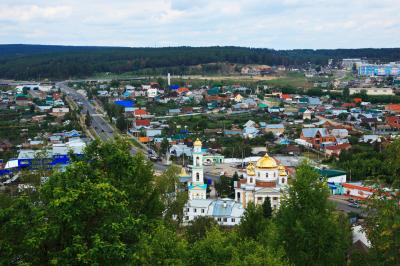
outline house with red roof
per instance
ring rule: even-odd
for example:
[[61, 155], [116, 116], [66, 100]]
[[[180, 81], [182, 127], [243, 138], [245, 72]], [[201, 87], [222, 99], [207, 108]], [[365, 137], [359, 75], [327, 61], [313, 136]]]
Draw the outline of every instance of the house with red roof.
[[138, 109], [134, 111], [134, 116], [137, 118], [141, 118], [145, 116], [148, 116], [149, 114], [146, 110], [142, 109]]
[[150, 126], [150, 120], [148, 119], [138, 119], [134, 121], [135, 128], [137, 129], [146, 128]]
[[292, 101], [292, 97], [288, 94], [281, 94], [280, 97], [281, 99], [288, 102]]
[[351, 144], [347, 143], [342, 143], [344, 144], [340, 144], [333, 146], [329, 146], [325, 148], [325, 154], [330, 157], [333, 156], [338, 157], [342, 151], [347, 150], [349, 150], [351, 148]]
[[400, 113], [400, 104], [389, 104], [385, 106], [385, 110], [391, 112], [396, 113]]
[[180, 89], [179, 87], [177, 91], [175, 91], [179, 94], [178, 95], [188, 94], [187, 93], [191, 91], [187, 88], [185, 87], [180, 87]]
[[389, 116], [387, 117], [386, 118], [386, 124], [390, 126], [393, 129], [400, 129], [400, 116]]
[[343, 103], [341, 106], [341, 107], [346, 108], [352, 108], [356, 107], [356, 104], [354, 103]]
[[375, 191], [375, 190], [369, 187], [365, 186], [361, 184], [355, 183], [344, 183], [343, 186], [344, 190], [344, 194], [349, 197], [361, 200], [365, 200], [372, 195]]

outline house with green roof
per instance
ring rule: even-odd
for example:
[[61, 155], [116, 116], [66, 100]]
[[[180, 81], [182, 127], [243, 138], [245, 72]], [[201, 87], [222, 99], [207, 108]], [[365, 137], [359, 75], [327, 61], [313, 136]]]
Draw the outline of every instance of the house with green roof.
[[345, 171], [332, 169], [317, 169], [322, 178], [326, 179], [328, 187], [329, 188], [332, 195], [340, 195], [344, 194], [344, 190], [343, 185], [347, 180]]
[[220, 94], [221, 92], [220, 88], [216, 87], [214, 87], [208, 90], [207, 91], [207, 95], [212, 96], [216, 96]]

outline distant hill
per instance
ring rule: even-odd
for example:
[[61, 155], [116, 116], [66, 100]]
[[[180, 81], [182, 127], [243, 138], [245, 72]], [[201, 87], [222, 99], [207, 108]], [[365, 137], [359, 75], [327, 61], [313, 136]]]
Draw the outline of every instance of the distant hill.
[[[75, 46], [30, 45], [0, 45], [0, 78], [23, 79], [35, 79], [39, 78], [62, 79], [73, 77], [85, 77], [97, 73], [108, 72], [117, 73], [132, 72], [150, 74], [164, 74], [168, 71], [182, 74], [186, 74], [190, 66], [220, 62], [238, 64], [261, 64], [270, 65], [301, 66], [309, 62], [314, 64], [325, 65], [330, 58], [337, 60], [344, 58], [365, 58], [383, 62], [396, 61], [400, 60], [400, 48], [366, 49], [282, 50], [236, 47], [181, 47], [147, 48]], [[213, 67], [203, 70], [213, 72]]]

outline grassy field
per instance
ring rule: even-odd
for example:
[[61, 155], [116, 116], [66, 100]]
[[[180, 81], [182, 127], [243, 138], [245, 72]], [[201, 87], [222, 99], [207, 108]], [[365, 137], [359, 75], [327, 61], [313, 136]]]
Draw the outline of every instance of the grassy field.
[[284, 88], [311, 88], [314, 84], [308, 80], [302, 73], [287, 73], [286, 75], [278, 77], [274, 79], [266, 81], [265, 84], [270, 86]]

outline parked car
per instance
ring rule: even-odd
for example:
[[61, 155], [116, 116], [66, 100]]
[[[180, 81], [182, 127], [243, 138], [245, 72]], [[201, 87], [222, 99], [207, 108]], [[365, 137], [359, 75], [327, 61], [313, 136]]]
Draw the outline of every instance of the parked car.
[[358, 203], [354, 202], [352, 203], [350, 203], [347, 205], [353, 208], [360, 208], [360, 205]]

